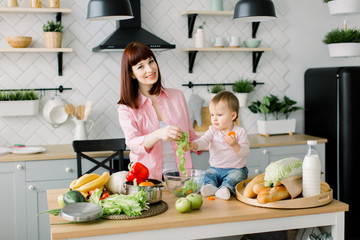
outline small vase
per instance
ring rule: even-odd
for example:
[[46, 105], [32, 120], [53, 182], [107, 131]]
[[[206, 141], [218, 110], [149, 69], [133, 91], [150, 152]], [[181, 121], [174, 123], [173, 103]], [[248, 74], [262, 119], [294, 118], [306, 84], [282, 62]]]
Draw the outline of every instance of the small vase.
[[33, 8], [41, 8], [42, 6], [42, 1], [40, 0], [30, 0], [30, 7]]
[[44, 32], [44, 36], [45, 46], [47, 48], [61, 48], [62, 42], [62, 33], [60, 32]]
[[210, 10], [213, 11], [223, 11], [223, 0], [210, 0]]
[[48, 7], [51, 8], [59, 8], [60, 6], [60, 0], [48, 0]]
[[7, 0], [7, 7], [18, 7], [19, 6], [17, 0]]
[[205, 46], [204, 32], [203, 29], [198, 28], [195, 34], [195, 48], [204, 48]]

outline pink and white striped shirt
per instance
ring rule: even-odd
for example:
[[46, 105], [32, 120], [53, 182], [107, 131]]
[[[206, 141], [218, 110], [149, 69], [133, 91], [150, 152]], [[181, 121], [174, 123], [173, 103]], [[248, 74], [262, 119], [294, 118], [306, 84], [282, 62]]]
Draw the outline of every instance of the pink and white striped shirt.
[[[119, 122], [125, 136], [126, 144], [131, 151], [130, 154], [130, 160], [134, 162], [140, 161], [142, 163], [149, 169], [150, 174], [150, 178], [161, 179], [162, 177], [162, 156], [161, 141], [155, 144], [153, 148], [146, 151], [145, 147], [141, 145], [144, 141], [144, 136], [158, 129], [159, 129], [159, 121], [151, 100], [143, 95], [139, 92], [139, 109], [134, 109], [122, 104], [119, 105], [118, 110]], [[165, 88], [161, 90], [161, 92], [157, 99], [161, 111], [168, 125], [178, 126], [185, 132], [189, 132], [189, 140], [192, 141], [199, 138], [195, 133], [191, 124], [187, 104], [183, 92], [177, 89]], [[190, 153], [188, 150], [184, 155], [186, 159], [185, 168], [192, 168], [192, 163]], [[175, 154], [177, 146], [174, 141], [172, 144]], [[179, 158], [175, 156], [177, 166], [179, 166]], [[198, 154], [202, 152], [195, 152]]]

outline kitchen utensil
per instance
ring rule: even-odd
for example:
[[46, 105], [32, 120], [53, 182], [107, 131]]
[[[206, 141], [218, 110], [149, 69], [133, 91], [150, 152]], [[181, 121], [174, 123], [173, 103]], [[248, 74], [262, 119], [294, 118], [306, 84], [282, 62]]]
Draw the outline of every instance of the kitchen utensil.
[[83, 202], [79, 202], [75, 203], [69, 204], [62, 208], [59, 214], [59, 216], [66, 220], [74, 222], [84, 222], [93, 220], [97, 219], [101, 217], [103, 213], [103, 211], [101, 207], [93, 203]]
[[7, 35], [6, 40], [11, 47], [16, 48], [26, 48], [31, 44], [32, 38], [33, 37], [23, 36], [8, 36]]
[[245, 40], [244, 43], [247, 48], [255, 48], [259, 47], [260, 43], [261, 45], [261, 40], [253, 39], [248, 39], [250, 40]]
[[[74, 140], [87, 140], [88, 138], [88, 132], [92, 129], [94, 122], [91, 120], [86, 121], [73, 118], [72, 120], [74, 121], [75, 125], [75, 129]], [[86, 126], [86, 124], [88, 121], [90, 125], [88, 126]]]
[[127, 195], [138, 192], [141, 188], [142, 189], [146, 192], [147, 198], [147, 202], [151, 204], [161, 201], [162, 197], [162, 189], [164, 188], [163, 183], [164, 182], [154, 179], [148, 179], [148, 181], [154, 183], [154, 186], [135, 186], [134, 187], [133, 182], [128, 181], [125, 183], [126, 195]]
[[229, 43], [229, 46], [235, 48], [235, 47], [239, 47], [240, 45], [240, 37], [236, 36], [230, 36], [228, 39]]
[[246, 198], [243, 194], [246, 184], [252, 180], [252, 178], [243, 181], [237, 184], [235, 188], [236, 193], [236, 197], [239, 201], [255, 206], [269, 208], [281, 208], [288, 209], [307, 208], [321, 206], [330, 203], [333, 199], [333, 191], [332, 189], [328, 192], [323, 193], [319, 195], [310, 197], [300, 197], [292, 199], [275, 201], [276, 202], [271, 202], [263, 204], [258, 203], [256, 198]]
[[75, 118], [75, 106], [74, 108], [73, 104], [66, 104], [65, 107], [65, 111], [66, 113], [74, 118]]
[[64, 123], [68, 118], [68, 116], [65, 111], [66, 102], [58, 96], [55, 96], [55, 97], [51, 99], [46, 102], [43, 108], [43, 115], [44, 119], [55, 127], [56, 127]]
[[214, 47], [220, 48], [224, 47], [225, 43], [225, 38], [223, 37], [215, 37], [210, 40], [213, 42]]
[[22, 147], [20, 148], [13, 148], [11, 149], [10, 147], [9, 151], [10, 153], [22, 155], [27, 154], [31, 154], [40, 153], [46, 151], [46, 148], [42, 147]]
[[195, 169], [185, 169], [187, 176], [183, 175], [182, 172], [177, 169], [173, 169], [175, 170], [169, 170], [164, 172], [163, 174], [167, 189], [171, 192], [175, 194], [176, 196], [181, 197], [186, 196], [191, 193], [199, 193], [200, 191], [200, 187], [202, 186], [206, 171], [205, 170]]
[[84, 115], [85, 107], [84, 105], [80, 105], [80, 107], [79, 105], [76, 111], [77, 119], [80, 120], [84, 120]]
[[89, 99], [86, 103], [84, 115], [84, 119], [82, 120], [86, 121], [92, 110], [92, 101], [90, 100]]

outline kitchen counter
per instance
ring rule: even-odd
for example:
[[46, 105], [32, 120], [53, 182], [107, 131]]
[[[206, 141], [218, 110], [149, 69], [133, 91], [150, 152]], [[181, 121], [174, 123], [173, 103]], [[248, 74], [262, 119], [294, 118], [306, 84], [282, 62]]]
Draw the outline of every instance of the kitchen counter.
[[[32, 161], [44, 160], [61, 159], [75, 159], [76, 155], [73, 149], [71, 144], [67, 144], [63, 145], [44, 145], [42, 146], [47, 149], [44, 153], [20, 155], [16, 154], [8, 154], [0, 155], [0, 162]], [[254, 135], [249, 135], [250, 144], [250, 148], [270, 147], [295, 145], [306, 144], [307, 140], [316, 140], [320, 143], [325, 143], [328, 141], [323, 138], [315, 137], [303, 134], [287, 135], [280, 135], [268, 137], [261, 136], [257, 134], [252, 134]], [[110, 152], [97, 152], [88, 154], [93, 157], [102, 157], [109, 156]], [[125, 152], [125, 155], [128, 155], [128, 152]]]
[[[204, 197], [204, 204], [200, 210], [194, 210], [188, 213], [181, 213], [177, 212], [174, 206], [177, 198], [171, 193], [163, 191], [163, 200], [167, 203], [169, 208], [166, 212], [156, 216], [141, 219], [131, 220], [96, 220], [88, 223], [70, 224], [60, 224], [68, 222], [57, 216], [50, 215], [51, 231], [52, 240], [61, 239], [142, 239], [161, 239], [196, 239], [252, 233], [304, 228], [315, 226], [331, 226], [333, 239], [339, 240], [344, 239], [344, 212], [350, 208], [347, 204], [334, 200], [329, 204], [320, 207], [303, 209], [273, 209], [250, 206], [239, 201], [233, 197], [228, 201], [218, 200], [209, 200]], [[55, 189], [47, 191], [48, 205], [49, 209], [53, 209], [58, 208], [57, 199], [58, 195], [67, 191], [67, 189]]]

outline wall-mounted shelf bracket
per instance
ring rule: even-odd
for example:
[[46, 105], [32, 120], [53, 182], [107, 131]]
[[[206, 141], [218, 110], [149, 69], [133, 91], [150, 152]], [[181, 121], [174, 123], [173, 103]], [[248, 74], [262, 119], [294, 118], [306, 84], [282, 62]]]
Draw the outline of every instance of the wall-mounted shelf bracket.
[[252, 38], [256, 38], [256, 36], [260, 23], [261, 22], [252, 22]]
[[63, 13], [60, 12], [56, 13], [56, 22], [60, 21], [61, 23], [62, 18], [62, 14]]
[[189, 60], [189, 73], [193, 73], [193, 68], [196, 56], [198, 51], [190, 51], [188, 52]]
[[63, 62], [63, 52], [59, 52], [57, 53], [58, 69], [58, 76], [62, 76]]
[[186, 17], [188, 17], [188, 38], [192, 38], [193, 28], [194, 30], [194, 23], [195, 25], [196, 18], [198, 14], [190, 14]]
[[253, 63], [253, 73], [256, 73], [257, 67], [262, 55], [263, 51], [257, 51], [259, 52], [254, 52], [252, 53]]

